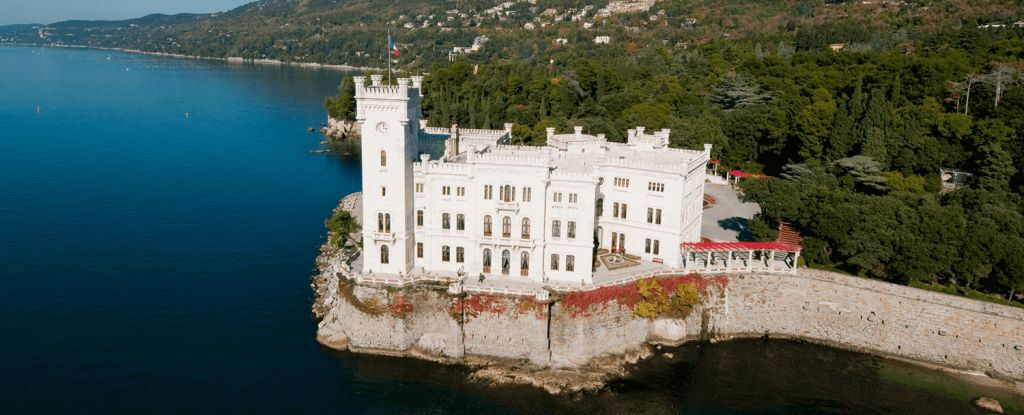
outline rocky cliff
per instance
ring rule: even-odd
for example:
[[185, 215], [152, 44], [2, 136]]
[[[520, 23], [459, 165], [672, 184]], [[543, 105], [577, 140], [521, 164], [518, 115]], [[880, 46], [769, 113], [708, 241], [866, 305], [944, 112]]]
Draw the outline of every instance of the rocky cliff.
[[[671, 317], [641, 318], [635, 310], [640, 299], [636, 283], [581, 292], [552, 293], [550, 301], [536, 302], [534, 298], [480, 294], [452, 294], [445, 285], [418, 284], [401, 287], [358, 285], [351, 280], [358, 267], [358, 249], [324, 245], [318, 263], [319, 272], [313, 283], [318, 295], [313, 309], [320, 321], [317, 340], [329, 347], [357, 352], [410, 356], [447, 363], [465, 364], [475, 369], [472, 377], [492, 382], [533, 384], [554, 393], [600, 389], [608, 380], [624, 374], [628, 365], [651, 354], [651, 348], [691, 341], [763, 336], [793, 338], [986, 375], [1012, 383], [1024, 381], [1024, 310], [854, 277], [806, 270], [797, 275], [672, 276], [656, 280], [668, 292], [681, 285], [696, 287], [701, 303]], [[339, 208], [359, 207], [357, 195], [346, 197]]]

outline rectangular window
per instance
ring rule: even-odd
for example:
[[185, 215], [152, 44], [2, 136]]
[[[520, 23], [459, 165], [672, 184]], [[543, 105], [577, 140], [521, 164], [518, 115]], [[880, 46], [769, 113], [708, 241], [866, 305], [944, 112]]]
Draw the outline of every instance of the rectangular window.
[[491, 200], [493, 197], [493, 186], [491, 185], [485, 185], [484, 188], [484, 199], [487, 200]]
[[443, 213], [442, 216], [442, 229], [446, 230], [450, 230], [451, 229], [450, 218], [450, 214], [448, 213]]
[[464, 231], [465, 229], [465, 215], [463, 214], [458, 214], [457, 217], [456, 229], [459, 231]]
[[659, 253], [659, 249], [660, 241], [656, 240], [654, 242], [653, 249], [653, 253], [654, 255], [658, 255]]
[[613, 217], [619, 217], [620, 204], [618, 202], [614, 202], [613, 205]]
[[457, 196], [462, 197], [466, 196], [465, 195], [465, 187], [460, 187], [457, 187]]
[[557, 254], [552, 254], [551, 257], [551, 270], [556, 270], [556, 272], [559, 268], [559, 255]]
[[448, 246], [442, 246], [442, 261], [445, 262], [450, 262], [450, 247]]
[[654, 209], [652, 208], [648, 208], [647, 211], [647, 223], [654, 223]]
[[565, 270], [570, 272], [574, 271], [574, 255], [567, 255], [566, 258]]
[[423, 243], [421, 242], [417, 242], [416, 247], [416, 257], [419, 258], [423, 258], [424, 254], [424, 250]]
[[574, 221], [568, 221], [567, 226], [567, 237], [570, 239], [574, 239], [576, 235], [576, 222]]
[[654, 192], [664, 192], [665, 187], [664, 183], [650, 182], [648, 184], [648, 190]]
[[551, 227], [552, 237], [556, 238], [560, 237], [560, 228], [561, 222], [558, 220], [554, 220]]
[[532, 193], [532, 189], [529, 187], [524, 187], [523, 190], [523, 196], [522, 201], [525, 202], [529, 202], [531, 201]]
[[450, 196], [451, 192], [451, 190], [450, 186], [442, 186], [442, 195], [449, 196]]
[[660, 225], [661, 223], [662, 210], [660, 209], [656, 209], [655, 222], [653, 223]]
[[456, 250], [456, 262], [459, 263], [464, 263], [464, 248], [462, 247], [457, 247]]
[[627, 205], [624, 203], [621, 204], [620, 214], [619, 218], [626, 219], [627, 217]]
[[646, 238], [645, 241], [645, 253], [651, 253], [652, 241], [650, 238]]
[[562, 201], [562, 193], [560, 192], [555, 192], [553, 195], [553, 201], [557, 203], [563, 202]]
[[627, 178], [614, 178], [613, 182], [615, 187], [623, 187], [628, 188], [629, 186], [629, 179]]
[[417, 182], [415, 186], [415, 188], [417, 193], [422, 193], [424, 188], [424, 184], [421, 182]]
[[386, 197], [386, 188], [385, 186], [381, 186], [380, 191], [381, 189], [381, 195], [382, 197]]
[[572, 204], [576, 204], [578, 201], [578, 194], [574, 193], [570, 193], [569, 196], [569, 203]]
[[423, 210], [417, 210], [416, 215], [416, 223], [417, 227], [422, 227], [424, 222], [424, 214]]

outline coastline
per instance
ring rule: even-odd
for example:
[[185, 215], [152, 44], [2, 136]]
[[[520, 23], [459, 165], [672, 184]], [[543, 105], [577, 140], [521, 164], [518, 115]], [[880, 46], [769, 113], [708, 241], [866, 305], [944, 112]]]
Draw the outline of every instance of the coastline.
[[117, 48], [109, 47], [77, 45], [59, 44], [49, 44], [45, 45], [22, 43], [0, 43], [0, 45], [46, 48], [85, 49], [113, 51], [136, 54], [182, 59], [205, 60], [225, 62], [236, 64], [247, 64], [277, 66], [287, 66], [314, 69], [336, 70], [345, 72], [352, 71], [373, 71], [384, 70], [380, 68], [335, 64], [326, 64], [311, 62], [288, 62], [271, 59], [248, 59], [240, 57], [215, 57], [158, 52], [145, 51], [136, 49]]
[[[630, 365], [658, 354], [655, 350], [691, 342], [760, 338], [797, 340], [935, 370], [975, 384], [1003, 389], [1024, 397], [1024, 385], [1015, 364], [1003, 360], [1000, 367], [985, 367], [972, 349], [982, 340], [959, 342], [960, 336], [945, 333], [960, 320], [986, 318], [1010, 326], [1002, 356], [1016, 356], [1020, 351], [1012, 347], [1020, 339], [1015, 330], [1024, 314], [972, 301], [962, 304], [956, 298], [925, 292], [903, 292], [912, 288], [879, 286], [880, 282], [849, 280], [840, 277], [811, 275], [788, 279], [771, 276], [733, 276], [718, 289], [709, 291], [708, 302], [681, 319], [635, 319], [631, 310], [614, 306], [594, 309], [576, 318], [560, 298], [539, 309], [516, 307], [523, 301], [514, 296], [496, 296], [486, 301], [501, 305], [468, 318], [467, 312], [477, 296], [453, 295], [442, 286], [409, 285], [397, 288], [357, 284], [352, 278], [360, 267], [356, 245], [346, 252], [325, 242], [317, 259], [317, 272], [311, 285], [316, 293], [313, 311], [318, 321], [317, 340], [326, 347], [358, 353], [411, 357], [470, 368], [470, 379], [496, 384], [532, 385], [553, 394], [602, 391], [608, 382], [628, 376]], [[920, 324], [886, 312], [900, 312], [891, 305], [905, 301], [933, 308], [921, 312], [928, 319], [943, 311], [952, 314], [943, 331], [908, 332], [902, 328], [905, 323]], [[850, 291], [848, 297], [865, 296], [849, 304], [838, 304], [826, 294], [841, 286]], [[792, 305], [780, 300], [799, 290], [822, 293], [823, 299], [801, 299]], [[352, 210], [360, 206], [358, 193], [346, 196], [336, 209]], [[410, 305], [408, 315], [385, 311], [398, 298]], [[496, 335], [488, 327], [503, 326], [506, 333]], [[946, 354], [961, 353], [961, 359], [946, 360]], [[463, 317], [450, 314], [456, 304]], [[987, 357], [999, 363], [997, 355]]]

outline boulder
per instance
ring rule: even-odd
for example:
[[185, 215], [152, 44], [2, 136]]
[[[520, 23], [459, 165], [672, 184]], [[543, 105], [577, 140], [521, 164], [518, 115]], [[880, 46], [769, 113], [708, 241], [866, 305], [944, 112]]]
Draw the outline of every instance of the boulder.
[[334, 324], [322, 324], [317, 331], [317, 341], [324, 346], [337, 350], [347, 350], [350, 342], [350, 340], [348, 336]]
[[658, 319], [653, 322], [648, 333], [648, 342], [660, 345], [677, 346], [685, 341], [687, 334], [685, 322], [681, 319]]
[[975, 405], [979, 407], [995, 413], [1001, 414], [1005, 413], [999, 402], [995, 399], [988, 397], [983, 397], [978, 398], [974, 401]]

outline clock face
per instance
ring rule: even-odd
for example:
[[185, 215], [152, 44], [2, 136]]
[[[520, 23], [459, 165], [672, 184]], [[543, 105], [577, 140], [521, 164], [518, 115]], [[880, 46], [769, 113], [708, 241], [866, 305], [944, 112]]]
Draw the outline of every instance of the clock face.
[[375, 127], [377, 132], [383, 134], [387, 132], [388, 128], [387, 123], [383, 122], [379, 122]]

